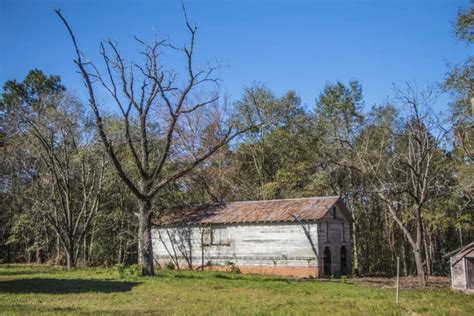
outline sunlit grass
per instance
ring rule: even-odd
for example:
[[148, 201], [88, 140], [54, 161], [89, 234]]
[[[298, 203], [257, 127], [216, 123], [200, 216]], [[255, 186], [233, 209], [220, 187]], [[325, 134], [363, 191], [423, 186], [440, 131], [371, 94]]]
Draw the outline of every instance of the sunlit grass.
[[158, 271], [156, 277], [135, 277], [124, 280], [119, 279], [117, 272], [112, 269], [77, 269], [70, 271], [54, 267], [14, 265], [15, 266], [0, 266], [0, 314], [78, 314], [82, 313], [105, 314], [179, 314], [194, 315], [225, 314], [255, 315], [276, 314], [285, 315], [289, 314], [322, 315], [331, 314], [348, 315], [415, 314], [438, 315], [474, 315], [474, 296], [453, 292], [447, 289], [429, 290], [406, 290], [401, 293], [401, 306], [394, 305], [394, 290], [384, 289], [357, 284], [339, 282], [311, 281], [303, 281], [260, 276], [249, 276], [230, 273], [179, 271]]

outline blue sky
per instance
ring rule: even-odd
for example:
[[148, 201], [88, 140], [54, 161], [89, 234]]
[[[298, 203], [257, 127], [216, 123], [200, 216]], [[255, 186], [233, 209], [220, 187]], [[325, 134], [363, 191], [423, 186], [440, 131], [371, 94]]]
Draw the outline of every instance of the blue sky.
[[[392, 85], [414, 80], [420, 85], [442, 81], [445, 75], [448, 63], [460, 63], [473, 53], [472, 48], [454, 39], [453, 26], [458, 9], [469, 7], [469, 0], [445, 0], [311, 1], [296, 0], [264, 1], [209, 1], [189, 1], [185, 1], [190, 20], [195, 21], [199, 27], [197, 47], [199, 63], [209, 62], [229, 65], [221, 71], [222, 88], [234, 101], [241, 95], [243, 88], [257, 82], [265, 84], [279, 95], [290, 89], [295, 90], [309, 108], [313, 108], [315, 100], [326, 83], [354, 79], [361, 81], [367, 106], [383, 102], [392, 94]], [[155, 32], [160, 36], [169, 36], [176, 44], [184, 43], [186, 36], [180, 1], [127, 1], [1, 0], [0, 7], [0, 84], [9, 79], [22, 80], [30, 68], [38, 68], [49, 74], [60, 75], [65, 85], [85, 100], [85, 92], [72, 62], [73, 50], [64, 28], [52, 10], [59, 7], [69, 21], [85, 54], [92, 59], [96, 59], [100, 41], [109, 38], [117, 40], [126, 55], [133, 55], [137, 48], [133, 35], [149, 40]], [[447, 97], [441, 97], [436, 107], [441, 110], [446, 108]]]

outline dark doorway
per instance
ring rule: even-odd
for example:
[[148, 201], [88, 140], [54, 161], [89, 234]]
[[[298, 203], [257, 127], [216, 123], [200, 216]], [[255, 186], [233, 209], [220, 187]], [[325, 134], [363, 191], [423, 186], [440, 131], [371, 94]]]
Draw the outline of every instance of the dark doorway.
[[467, 283], [467, 288], [470, 289], [474, 289], [474, 258], [466, 258], [467, 262], [466, 261], [467, 267], [467, 275], [466, 279]]
[[340, 256], [340, 260], [341, 268], [340, 266], [341, 275], [347, 275], [347, 254], [346, 247], [344, 246], [341, 247]]
[[332, 272], [331, 271], [331, 255], [329, 247], [326, 247], [324, 251], [324, 275], [327, 276], [331, 276]]

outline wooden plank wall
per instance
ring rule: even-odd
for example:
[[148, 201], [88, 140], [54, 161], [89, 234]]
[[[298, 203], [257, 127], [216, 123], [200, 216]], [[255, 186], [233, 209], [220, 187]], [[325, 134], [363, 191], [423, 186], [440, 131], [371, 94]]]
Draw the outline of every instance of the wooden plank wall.
[[[460, 258], [460, 254], [457, 255], [450, 258], [451, 276], [451, 284], [453, 289], [463, 290], [466, 289], [466, 279], [465, 262], [465, 258]], [[453, 265], [451, 264], [455, 262], [457, 262]]]

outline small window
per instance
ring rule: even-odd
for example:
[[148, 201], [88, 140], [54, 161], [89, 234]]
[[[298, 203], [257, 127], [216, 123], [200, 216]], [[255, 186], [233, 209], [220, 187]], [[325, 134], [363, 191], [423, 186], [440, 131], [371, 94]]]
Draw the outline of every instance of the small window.
[[341, 224], [341, 238], [342, 242], [345, 242], [345, 224], [343, 221]]
[[211, 231], [211, 244], [214, 245], [226, 245], [228, 244], [228, 240], [227, 229], [226, 227], [213, 227]]
[[329, 222], [326, 222], [326, 242], [329, 242]]
[[336, 219], [337, 216], [336, 211], [336, 207], [333, 207], [333, 219]]
[[203, 245], [207, 245], [211, 244], [211, 231], [210, 227], [203, 227], [201, 231], [201, 235], [202, 243]]

